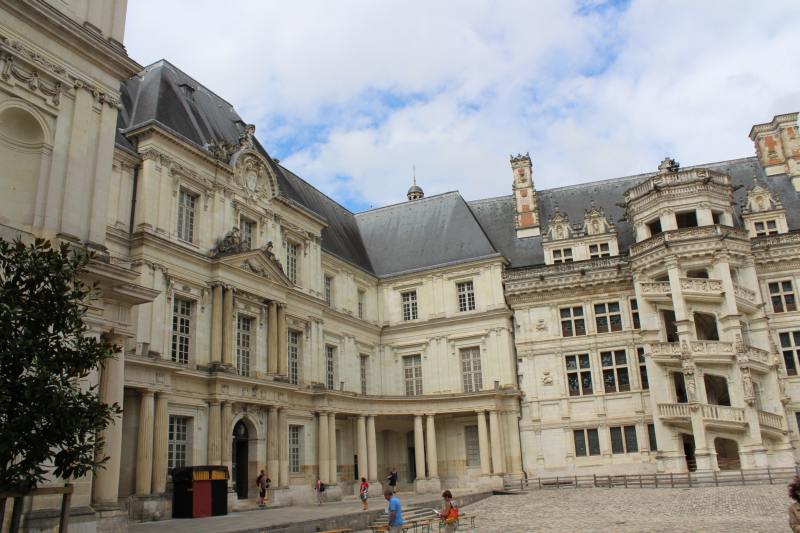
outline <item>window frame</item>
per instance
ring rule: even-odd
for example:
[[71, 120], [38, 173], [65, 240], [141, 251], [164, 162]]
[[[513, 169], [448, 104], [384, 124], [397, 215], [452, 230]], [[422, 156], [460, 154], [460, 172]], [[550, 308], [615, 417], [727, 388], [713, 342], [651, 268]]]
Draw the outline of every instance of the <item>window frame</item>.
[[[577, 353], [575, 354], [569, 354], [564, 356], [566, 378], [567, 396], [574, 397], [591, 396], [595, 394], [592, 372], [591, 358], [589, 353]], [[571, 383], [571, 375], [577, 377], [577, 387], [573, 387]], [[571, 358], [575, 363], [574, 367], [569, 366]], [[588, 376], [588, 387], [586, 380]]]
[[597, 259], [602, 258], [611, 257], [611, 252], [610, 243], [606, 242], [601, 243], [588, 244], [589, 259]]
[[300, 362], [301, 348], [301, 332], [293, 329], [287, 329], [287, 375], [290, 384], [298, 385], [300, 382], [300, 370], [301, 366]]
[[326, 343], [325, 356], [325, 384], [327, 389], [331, 390], [335, 390], [336, 380], [336, 363], [337, 347]]
[[638, 306], [638, 301], [636, 297], [628, 299], [629, 306], [629, 310], [631, 314], [631, 325], [632, 329], [636, 330], [640, 330], [641, 328], [640, 312]]
[[[612, 448], [612, 454], [623, 454], [638, 453], [639, 449], [638, 438], [635, 425], [625, 425], [623, 426], [615, 426], [609, 427], [609, 432]], [[615, 441], [615, 435], [618, 437]]]
[[641, 390], [649, 390], [649, 377], [647, 371], [645, 355], [645, 348], [642, 346], [637, 346], [636, 349], [637, 360], [639, 368], [640, 386]]
[[[595, 320], [596, 334], [622, 332], [623, 331], [622, 312], [622, 307], [618, 300], [598, 303], [593, 303], [592, 307]], [[611, 305], [616, 305], [616, 311], [611, 310]], [[601, 305], [604, 310], [600, 313], [598, 309]], [[605, 322], [605, 326], [600, 326], [603, 319]], [[605, 328], [604, 330], [600, 328]]]
[[[250, 377], [252, 369], [251, 364], [253, 360], [253, 355], [252, 351], [257, 344], [254, 340], [256, 333], [254, 325], [255, 323], [255, 318], [249, 315], [242, 313], [237, 313], [236, 320], [236, 369], [239, 376]], [[247, 324], [247, 330], [242, 329], [243, 324]], [[244, 343], [245, 337], [247, 341], [246, 347]], [[242, 372], [244, 368], [247, 372]]]
[[[187, 466], [188, 460], [190, 429], [190, 423], [191, 417], [176, 415], [168, 415], [167, 441], [167, 473], [171, 472], [175, 468], [179, 468]], [[183, 439], [175, 438], [182, 435]], [[181, 428], [177, 427], [182, 424]]]
[[298, 285], [298, 261], [300, 246], [300, 244], [290, 240], [286, 240], [286, 275], [293, 284]]
[[[561, 325], [561, 333], [563, 338], [582, 336], [587, 335], [586, 322], [586, 315], [582, 305], [576, 306], [565, 306], [559, 308], [559, 318]], [[578, 322], [582, 325], [581, 327], [582, 333], [578, 333]], [[564, 311], [569, 311], [569, 316], [565, 316]], [[569, 329], [565, 329], [565, 324], [569, 325]], [[580, 310], [579, 314], [576, 314], [576, 310]], [[570, 330], [570, 334], [565, 333]]]
[[459, 348], [459, 359], [461, 367], [463, 393], [480, 392], [483, 388], [481, 354], [480, 346], [468, 346], [470, 347]]
[[365, 315], [366, 301], [366, 291], [362, 289], [357, 289], [357, 313], [359, 319], [363, 320]]
[[[598, 428], [573, 429], [573, 438], [575, 457], [585, 457], [600, 456], [601, 452]], [[580, 439], [581, 446], [579, 446], [579, 437]]]
[[566, 247], [564, 248], [557, 248], [551, 250], [551, 255], [553, 264], [561, 264], [574, 262], [574, 258], [573, 247]]
[[405, 395], [410, 397], [423, 395], [422, 366], [422, 359], [421, 354], [409, 354], [402, 357]]
[[[621, 348], [612, 349], [599, 351], [601, 376], [602, 377], [603, 389], [606, 394], [631, 392], [631, 380], [627, 349]], [[609, 382], [606, 376], [610, 376], [613, 380], [613, 390], [608, 390]], [[604, 357], [608, 354], [611, 358], [611, 365], [605, 363]], [[625, 363], [619, 363], [619, 357], [621, 353]], [[623, 375], [627, 382], [627, 386], [621, 383]]]
[[456, 282], [456, 289], [458, 301], [458, 311], [463, 312], [474, 311], [476, 308], [476, 304], [474, 286], [473, 280], [466, 280], [464, 281]]
[[[780, 347], [782, 359], [787, 376], [797, 376], [800, 371], [800, 330], [789, 330], [778, 332], [778, 346]], [[791, 359], [792, 364], [791, 368], [788, 363]]]
[[[794, 312], [798, 310], [795, 292], [795, 286], [793, 278], [767, 281], [767, 289], [772, 309], [774, 313], [785, 313]], [[776, 300], [780, 301], [780, 311], [776, 306]], [[789, 290], [786, 289], [786, 284], [789, 284]], [[778, 290], [773, 290], [775, 288]]]
[[287, 437], [288, 443], [288, 454], [289, 474], [299, 474], [301, 470], [300, 470], [302, 454], [303, 434], [303, 425], [290, 424], [288, 427]]
[[[193, 344], [192, 339], [192, 324], [194, 305], [195, 301], [178, 296], [173, 296], [173, 305], [170, 352], [172, 361], [182, 365], [188, 365]], [[185, 305], [188, 310], [183, 307]]]
[[326, 304], [330, 307], [332, 307], [333, 297], [333, 281], [334, 277], [331, 275], [326, 273], [324, 276], [324, 296]]
[[[180, 187], [178, 193], [178, 205], [176, 225], [176, 237], [181, 241], [194, 244], [195, 240], [195, 231], [196, 209], [200, 195], [189, 189], [184, 187]], [[183, 199], [189, 200], [189, 206]]]
[[361, 395], [368, 395], [368, 362], [369, 355], [362, 353], [360, 355], [359, 369], [361, 390]]
[[418, 319], [418, 309], [417, 290], [408, 290], [400, 293], [401, 297], [401, 316], [403, 321], [410, 321]]
[[[754, 221], [753, 224], [754, 233], [756, 237], [765, 236], [776, 235], [780, 233], [780, 230], [777, 223], [777, 219], [764, 219], [766, 220]], [[770, 222], [773, 225], [770, 228]], [[759, 230], [759, 225], [762, 227]]]
[[241, 242], [245, 246], [247, 250], [252, 250], [254, 246], [257, 232], [257, 222], [243, 215], [240, 215], [239, 220], [239, 230]]
[[477, 425], [465, 425], [464, 430], [465, 458], [467, 468], [481, 467], [480, 454], [479, 430]]

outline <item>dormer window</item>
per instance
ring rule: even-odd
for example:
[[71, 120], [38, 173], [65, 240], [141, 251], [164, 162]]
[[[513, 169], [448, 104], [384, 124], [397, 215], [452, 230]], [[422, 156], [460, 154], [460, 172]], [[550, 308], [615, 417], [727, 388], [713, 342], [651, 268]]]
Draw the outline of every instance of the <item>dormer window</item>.
[[755, 222], [754, 225], [755, 234], [758, 238], [758, 236], [762, 236], [778, 234], [779, 232], [776, 220], [765, 220], [767, 221]]
[[564, 248], [562, 249], [556, 249], [552, 251], [553, 257], [553, 264], [568, 263], [573, 262], [573, 253], [572, 248]]
[[589, 245], [589, 255], [590, 259], [593, 259], [605, 257], [610, 257], [611, 254], [610, 249], [610, 245], [607, 243], [603, 243], [599, 244], [595, 244]]

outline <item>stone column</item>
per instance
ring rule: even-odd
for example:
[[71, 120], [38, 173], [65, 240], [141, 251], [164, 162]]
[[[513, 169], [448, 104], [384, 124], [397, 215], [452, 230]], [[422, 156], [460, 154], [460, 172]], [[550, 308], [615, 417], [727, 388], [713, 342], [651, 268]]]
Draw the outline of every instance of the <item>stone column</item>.
[[224, 289], [223, 304], [222, 342], [222, 354], [223, 364], [234, 367], [234, 326], [233, 322], [234, 308], [234, 295], [232, 286]]
[[219, 401], [211, 401], [209, 404], [208, 427], [207, 460], [209, 465], [221, 465], [221, 407]]
[[427, 443], [426, 454], [427, 458], [428, 474], [428, 478], [438, 478], [438, 464], [435, 426], [434, 415], [427, 415], [426, 419], [427, 425], [427, 433], [426, 431]]
[[357, 421], [357, 450], [358, 472], [358, 477], [368, 477], [368, 449], [365, 418], [364, 416], [358, 416]]
[[268, 366], [267, 371], [271, 374], [276, 374], [278, 370], [278, 343], [277, 310], [277, 303], [273, 301], [269, 303], [268, 320]]
[[478, 424], [479, 446], [481, 469], [481, 473], [484, 475], [491, 475], [491, 464], [490, 447], [485, 412], [480, 410], [477, 414]]
[[370, 483], [377, 482], [378, 477], [377, 460], [377, 452], [376, 437], [375, 420], [375, 416], [368, 416], [366, 420], [367, 441], [368, 473], [367, 479]]
[[522, 473], [522, 467], [521, 448], [519, 430], [519, 421], [516, 412], [508, 412], [506, 420], [506, 433], [509, 450], [509, 461], [510, 473], [517, 474]]
[[285, 305], [279, 305], [277, 312], [277, 335], [278, 349], [277, 353], [278, 375], [287, 375], [287, 333], [286, 326]]
[[278, 420], [279, 420], [277, 407], [271, 405], [268, 409], [268, 422], [267, 445], [267, 472], [270, 478], [279, 483], [279, 471], [280, 465], [278, 447], [279, 438], [278, 431]]
[[232, 419], [232, 403], [227, 401], [222, 403], [220, 439], [221, 437], [221, 463], [228, 468], [230, 485], [232, 486], [232, 429], [231, 425]]
[[319, 477], [322, 482], [326, 484], [330, 484], [329, 475], [329, 470], [330, 466], [328, 446], [329, 446], [328, 423], [328, 419], [327, 414], [321, 412], [318, 416], [318, 461]]
[[155, 405], [155, 421], [153, 439], [152, 491], [155, 494], [161, 494], [165, 492], [166, 488], [167, 466], [168, 424], [168, 396], [163, 393], [159, 393]]
[[[109, 458], [105, 464], [105, 468], [99, 469], [94, 473], [93, 492], [93, 503], [117, 506], [121, 457], [122, 439], [122, 414], [119, 414], [103, 431], [104, 444], [102, 455]], [[125, 339], [118, 337], [111, 340], [122, 349], [113, 358], [105, 359], [100, 378], [100, 399], [105, 403], [110, 404], [117, 403], [122, 409], [124, 393], [124, 350], [122, 345]]]
[[338, 464], [336, 436], [336, 422], [335, 413], [328, 413], [329, 437], [329, 455], [330, 465], [329, 476], [332, 484], [337, 484], [338, 480], [337, 468]]
[[222, 344], [223, 288], [221, 284], [215, 284], [212, 288], [212, 306], [211, 329], [211, 362], [222, 363]]
[[425, 459], [424, 436], [422, 420], [422, 415], [415, 415], [414, 420], [415, 457], [416, 475], [416, 479], [419, 480], [425, 479], [426, 475], [425, 468]]
[[285, 408], [280, 408], [278, 412], [278, 429], [277, 433], [279, 458], [279, 483], [281, 487], [288, 487], [289, 468], [288, 463], [288, 438], [287, 413]]
[[490, 433], [491, 443], [492, 473], [495, 474], [504, 474], [504, 465], [502, 443], [500, 432], [499, 414], [496, 410], [490, 410]]
[[153, 461], [153, 428], [154, 406], [154, 391], [144, 390], [141, 394], [138, 434], [138, 442], [136, 464], [136, 475], [135, 486], [137, 495], [146, 495], [151, 493], [151, 488]]

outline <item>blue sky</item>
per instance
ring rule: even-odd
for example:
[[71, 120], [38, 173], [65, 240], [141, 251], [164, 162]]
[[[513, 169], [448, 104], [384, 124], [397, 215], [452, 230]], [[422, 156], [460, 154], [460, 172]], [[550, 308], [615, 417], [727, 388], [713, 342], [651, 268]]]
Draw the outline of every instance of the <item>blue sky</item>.
[[418, 182], [428, 195], [459, 189], [467, 199], [511, 194], [510, 153], [531, 152], [536, 187], [540, 189], [655, 170], [659, 161], [668, 154], [686, 165], [750, 156], [754, 153], [747, 135], [752, 124], [769, 121], [774, 114], [800, 110], [800, 69], [788, 66], [795, 53], [800, 2], [773, 0], [763, 3], [736, 0], [610, 1], [379, 1], [367, 0], [287, 2], [232, 0], [223, 8], [213, 0], [130, 0], [125, 42], [130, 55], [144, 65], [164, 57], [232, 103], [246, 121], [257, 124], [257, 135], [272, 156], [353, 211], [403, 201], [415, 164]]

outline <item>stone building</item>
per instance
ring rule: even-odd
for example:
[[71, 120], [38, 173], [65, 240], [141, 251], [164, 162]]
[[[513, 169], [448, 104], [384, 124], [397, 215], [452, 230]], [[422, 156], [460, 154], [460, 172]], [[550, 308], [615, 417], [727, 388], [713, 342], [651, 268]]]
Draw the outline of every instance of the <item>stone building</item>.
[[[0, 3], [0, 148], [4, 165], [0, 217], [2, 236], [41, 235], [99, 251], [91, 274], [102, 282], [103, 296], [91, 314], [93, 333], [108, 336], [125, 349], [98, 375], [103, 398], [123, 404], [123, 418], [107, 430], [108, 467], [77, 483], [76, 520], [105, 529], [124, 528], [125, 520], [170, 516], [171, 468], [207, 464], [229, 466], [231, 507], [253, 505], [257, 471], [268, 470], [276, 503], [311, 501], [317, 476], [328, 485], [331, 499], [357, 492], [357, 478], [368, 477], [376, 497], [390, 467], [398, 468], [401, 490], [431, 491], [500, 486], [504, 477], [594, 473], [670, 472], [793, 465], [798, 443], [800, 324], [795, 295], [800, 247], [800, 149], [796, 114], [781, 115], [750, 130], [757, 156], [685, 168], [666, 158], [654, 173], [538, 191], [529, 155], [511, 157], [511, 195], [467, 202], [456, 191], [427, 197], [415, 182], [403, 202], [354, 214], [272, 159], [250, 125], [225, 100], [165, 60], [143, 68], [128, 58], [121, 44], [126, 2], [19, 0]], [[28, 503], [27, 527], [45, 530], [53, 524], [45, 510], [56, 503], [43, 498]]]

